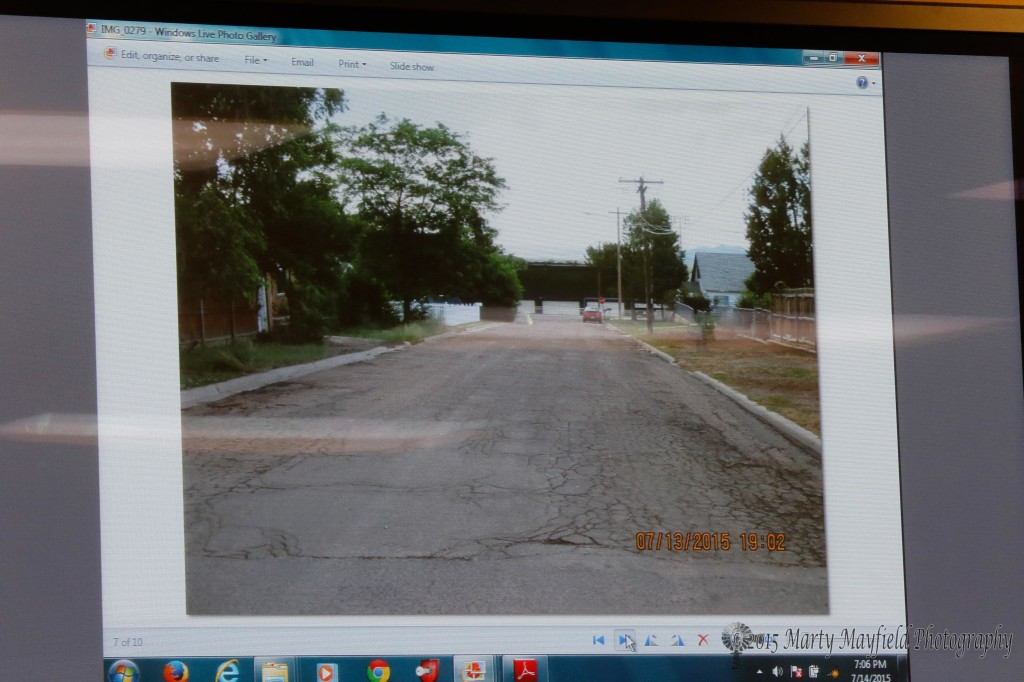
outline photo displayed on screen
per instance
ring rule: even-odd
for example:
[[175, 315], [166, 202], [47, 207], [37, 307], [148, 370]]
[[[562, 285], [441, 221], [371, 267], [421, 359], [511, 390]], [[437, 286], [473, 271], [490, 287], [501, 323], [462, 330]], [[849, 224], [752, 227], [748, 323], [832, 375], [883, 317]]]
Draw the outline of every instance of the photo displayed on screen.
[[189, 83], [171, 84], [182, 411], [187, 613], [193, 615], [823, 614], [829, 613], [812, 244], [810, 114], [799, 96], [470, 83], [446, 85], [380, 81], [335, 88]]

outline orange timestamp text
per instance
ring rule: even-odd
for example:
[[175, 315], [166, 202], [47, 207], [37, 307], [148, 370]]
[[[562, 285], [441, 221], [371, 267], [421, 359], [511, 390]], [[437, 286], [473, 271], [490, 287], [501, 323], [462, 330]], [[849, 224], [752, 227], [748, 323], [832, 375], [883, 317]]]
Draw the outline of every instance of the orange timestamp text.
[[786, 551], [786, 533], [773, 533], [743, 532], [739, 533], [700, 531], [638, 531], [635, 535], [635, 547], [639, 551], [709, 552], [739, 550], [747, 552], [765, 551], [770, 552], [779, 552]]

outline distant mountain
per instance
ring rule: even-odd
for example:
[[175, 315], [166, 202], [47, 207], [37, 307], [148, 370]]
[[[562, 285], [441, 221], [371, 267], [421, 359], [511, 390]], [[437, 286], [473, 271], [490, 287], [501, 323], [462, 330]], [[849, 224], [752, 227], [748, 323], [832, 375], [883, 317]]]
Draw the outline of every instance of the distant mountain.
[[685, 256], [686, 264], [688, 268], [692, 267], [696, 252], [713, 253], [734, 253], [747, 254], [747, 247], [741, 246], [719, 245], [712, 247], [700, 246], [686, 249]]

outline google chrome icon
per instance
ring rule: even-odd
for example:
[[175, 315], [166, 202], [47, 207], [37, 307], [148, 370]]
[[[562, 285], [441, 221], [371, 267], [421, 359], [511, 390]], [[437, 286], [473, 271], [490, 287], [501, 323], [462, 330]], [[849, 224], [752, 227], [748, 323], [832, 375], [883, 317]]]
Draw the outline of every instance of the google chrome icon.
[[386, 661], [379, 659], [375, 659], [368, 664], [367, 671], [367, 677], [370, 682], [387, 682], [390, 677], [390, 668]]

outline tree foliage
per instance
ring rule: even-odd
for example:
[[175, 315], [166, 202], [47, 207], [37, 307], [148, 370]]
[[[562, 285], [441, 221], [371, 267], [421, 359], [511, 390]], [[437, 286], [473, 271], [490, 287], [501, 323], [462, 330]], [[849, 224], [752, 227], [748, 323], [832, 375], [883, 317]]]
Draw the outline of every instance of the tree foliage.
[[684, 288], [680, 288], [676, 293], [676, 300], [688, 306], [697, 312], [710, 312], [712, 308], [711, 302], [704, 294], [699, 291], [695, 291]]
[[[586, 248], [586, 262], [600, 269], [602, 281], [602, 294], [614, 296], [617, 288], [617, 261], [620, 249], [622, 262], [622, 298], [633, 303], [646, 301], [648, 276], [650, 280], [652, 302], [670, 302], [675, 299], [676, 290], [687, 277], [684, 253], [679, 247], [679, 235], [672, 230], [670, 217], [661, 203], [656, 199], [647, 204], [645, 211], [635, 210], [624, 218], [624, 231], [622, 243], [603, 243]], [[645, 267], [649, 258], [651, 265], [649, 274]]]
[[736, 304], [737, 308], [753, 309], [770, 310], [772, 306], [771, 293], [767, 292], [757, 295], [748, 290], [741, 295]]
[[[625, 241], [629, 252], [631, 279], [639, 279], [642, 286], [646, 279], [643, 273], [647, 272], [649, 276], [649, 295], [652, 302], [673, 301], [677, 289], [687, 277], [687, 269], [684, 259], [684, 253], [679, 246], [679, 235], [673, 230], [669, 214], [659, 200], [655, 199], [648, 203], [644, 211], [635, 210], [624, 218]], [[627, 270], [626, 263], [626, 252], [623, 256], [623, 276], [625, 280]], [[635, 291], [635, 285], [631, 285], [630, 292]], [[635, 274], [639, 268], [640, 278]]]
[[214, 297], [224, 300], [254, 296], [264, 274], [273, 274], [289, 297], [293, 328], [308, 336], [316, 336], [321, 328], [326, 290], [338, 281], [340, 260], [350, 255], [354, 232], [335, 198], [336, 182], [329, 170], [338, 160], [331, 136], [330, 118], [346, 108], [342, 90], [210, 84], [174, 84], [172, 100], [179, 283], [179, 294], [186, 298]]
[[526, 266], [520, 259], [497, 250], [482, 250], [474, 254], [476, 271], [471, 277], [473, 284], [466, 288], [462, 298], [481, 302], [484, 306], [513, 307], [517, 306], [523, 295], [523, 288], [518, 277], [518, 272]]
[[585, 254], [586, 263], [595, 267], [599, 271], [601, 285], [599, 295], [610, 297], [618, 297], [618, 259], [621, 250], [622, 266], [622, 300], [639, 300], [643, 298], [643, 282], [642, 265], [638, 253], [633, 250], [630, 244], [601, 243], [596, 245], [586, 247]]
[[813, 286], [812, 233], [810, 199], [809, 146], [805, 143], [797, 153], [782, 136], [776, 146], [766, 151], [749, 191], [751, 201], [745, 217], [747, 225], [746, 235], [749, 243], [748, 255], [755, 266], [755, 272], [746, 282], [749, 291], [760, 297], [781, 285], [788, 288]]
[[413, 301], [434, 295], [480, 301], [487, 305], [515, 305], [523, 294], [516, 272], [525, 265], [501, 250], [486, 217], [500, 208], [497, 199], [505, 184], [490, 160], [475, 154], [464, 137], [439, 124], [429, 127], [381, 116], [366, 126], [342, 128], [334, 121], [348, 107], [342, 90], [210, 84], [173, 84], [172, 101], [179, 297], [190, 304], [213, 299], [233, 305], [244, 298], [252, 302], [268, 274], [287, 295], [290, 337], [311, 340], [340, 325], [395, 323], [392, 300], [402, 299], [405, 320], [411, 319]]
[[221, 181], [215, 180], [193, 192], [178, 192], [175, 198], [178, 247], [177, 251], [180, 294], [185, 298], [210, 298], [227, 301], [251, 296], [260, 286], [263, 278], [258, 256], [265, 251], [265, 240], [260, 232], [250, 228], [245, 211], [229, 199]]
[[500, 209], [496, 199], [506, 183], [497, 174], [492, 160], [476, 155], [462, 136], [441, 124], [425, 128], [407, 119], [393, 120], [383, 115], [363, 127], [344, 129], [338, 139], [342, 156], [339, 178], [346, 207], [352, 204], [367, 228], [360, 245], [361, 259], [372, 264], [378, 280], [403, 303], [403, 317], [409, 319], [413, 301], [428, 296], [471, 298], [479, 292], [496, 299], [510, 300], [519, 286], [513, 269], [505, 267], [499, 250], [494, 243], [495, 231], [487, 223], [486, 214]]

